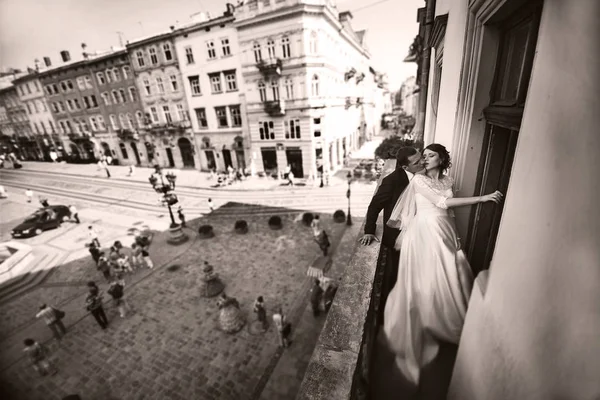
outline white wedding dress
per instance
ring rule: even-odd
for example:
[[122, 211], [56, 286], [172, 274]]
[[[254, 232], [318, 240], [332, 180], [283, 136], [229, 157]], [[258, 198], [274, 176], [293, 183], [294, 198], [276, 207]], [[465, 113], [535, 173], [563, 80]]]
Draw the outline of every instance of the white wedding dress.
[[424, 175], [415, 175], [399, 200], [387, 224], [402, 229], [395, 246], [400, 252], [398, 279], [387, 300], [384, 313], [384, 332], [396, 356], [396, 363], [405, 377], [415, 384], [419, 382], [420, 370], [434, 359], [439, 349], [438, 340], [458, 344], [473, 283], [473, 276], [468, 262], [463, 251], [458, 249], [459, 244], [452, 211], [447, 209], [445, 201], [453, 196], [453, 178], [446, 176], [436, 181]]

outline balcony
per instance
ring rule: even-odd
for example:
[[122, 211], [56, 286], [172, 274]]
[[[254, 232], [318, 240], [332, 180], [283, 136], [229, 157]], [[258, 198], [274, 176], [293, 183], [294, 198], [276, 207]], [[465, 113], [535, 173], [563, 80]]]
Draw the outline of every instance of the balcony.
[[281, 116], [285, 115], [285, 102], [282, 100], [279, 100], [275, 101], [270, 101], [264, 102], [264, 107], [266, 112], [271, 116]]
[[132, 130], [128, 129], [120, 129], [116, 131], [117, 135], [121, 141], [139, 140], [139, 134], [136, 132]]
[[345, 109], [349, 109], [350, 108], [355, 104], [353, 100], [355, 99], [352, 97], [346, 97], [345, 104]]
[[84, 133], [69, 133], [68, 136], [69, 140], [73, 141], [74, 142], [78, 142], [89, 141], [89, 140], [92, 136], [92, 134], [83, 132]]
[[266, 78], [274, 76], [281, 76], [282, 72], [282, 60], [278, 58], [276, 59], [270, 58], [272, 59], [263, 60], [259, 61], [256, 65], [259, 70], [263, 75]]
[[184, 121], [175, 121], [168, 123], [164, 123], [160, 124], [154, 123], [148, 124], [146, 128], [148, 131], [160, 134], [161, 133], [167, 134], [182, 133], [186, 133], [191, 127], [191, 123], [188, 119]]

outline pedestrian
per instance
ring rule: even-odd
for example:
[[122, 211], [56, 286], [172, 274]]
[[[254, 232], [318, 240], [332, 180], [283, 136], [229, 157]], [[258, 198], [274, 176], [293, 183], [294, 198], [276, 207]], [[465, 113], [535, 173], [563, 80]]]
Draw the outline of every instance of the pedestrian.
[[99, 259], [101, 254], [102, 254], [100, 249], [94, 245], [92, 245], [89, 247], [89, 251], [96, 265], [98, 265]]
[[257, 315], [257, 319], [262, 325], [263, 330], [265, 331], [269, 328], [268, 327], [267, 315], [265, 306], [263, 296], [259, 296], [256, 300], [254, 304], [254, 310], [253, 310]]
[[47, 198], [40, 196], [39, 197], [39, 201], [43, 208], [44, 207], [49, 207], [49, 204]]
[[78, 215], [78, 212], [75, 206], [73, 205], [69, 205], [68, 208], [69, 206], [70, 217], [73, 219], [79, 224], [80, 222]]
[[30, 360], [34, 369], [42, 376], [52, 375], [56, 374], [58, 370], [50, 361], [47, 357], [47, 351], [46, 347], [42, 345], [33, 339], [28, 338], [24, 340], [25, 348], [22, 350], [26, 353]]
[[110, 165], [112, 164], [112, 160], [113, 160], [112, 156], [108, 155], [107, 157], [106, 155], [106, 162], [109, 166]]
[[107, 178], [110, 178], [111, 176], [110, 172], [108, 168], [108, 163], [107, 165], [106, 159], [100, 162], [102, 167], [105, 171], [107, 175]]
[[96, 245], [96, 247], [100, 248], [101, 246], [98, 238], [98, 234], [96, 230], [95, 230], [92, 225], [88, 226], [88, 235], [90, 238], [92, 242], [91, 243]]
[[111, 281], [111, 273], [110, 271], [111, 269], [109, 261], [104, 252], [101, 252], [97, 264], [97, 268], [103, 275], [105, 279], [109, 282]]
[[33, 191], [31, 189], [27, 189], [25, 192], [27, 198], [27, 202], [30, 203], [32, 202], [33, 195]]
[[134, 176], [135, 171], [135, 167], [132, 163], [130, 166], [129, 164], [129, 172], [128, 176]]
[[324, 292], [321, 287], [319, 279], [315, 279], [311, 292], [310, 301], [314, 317], [318, 317], [320, 314], [320, 306], [323, 296]]
[[291, 343], [289, 340], [289, 336], [291, 333], [291, 324], [287, 320], [286, 316], [283, 314], [282, 307], [279, 307], [278, 311], [273, 315], [273, 319], [275, 326], [276, 326], [280, 344], [281, 347], [287, 348]]
[[130, 307], [125, 298], [124, 289], [125, 285], [125, 281], [122, 274], [117, 275], [117, 279], [112, 282], [111, 283], [107, 292], [112, 297], [115, 304], [120, 314], [120, 317], [123, 318], [126, 316], [126, 310], [130, 310]]
[[133, 243], [131, 247], [132, 249], [130, 257], [131, 257], [131, 264], [134, 269], [138, 269], [142, 266], [143, 260], [141, 256], [142, 249], [141, 248], [137, 243]]
[[330, 246], [330, 242], [328, 236], [325, 231], [321, 226], [321, 223], [319, 215], [315, 215], [311, 223], [311, 227], [313, 230], [313, 235], [314, 239], [319, 246], [324, 256], [328, 256], [328, 250]]
[[292, 171], [290, 171], [287, 175], [288, 184], [293, 187], [294, 185], [294, 180], [293, 182], [294, 176], [294, 175]]
[[103, 330], [107, 328], [108, 324], [108, 320], [104, 311], [102, 303], [102, 294], [97, 286], [92, 282], [88, 283], [89, 293], [86, 299], [86, 309], [93, 315], [97, 322]]
[[143, 259], [145, 263], [148, 268], [152, 269], [154, 268], [154, 264], [148, 252], [147, 248], [142, 248], [141, 254]]
[[181, 226], [184, 227], [186, 227], [185, 214], [184, 216], [183, 210], [181, 206], [179, 206], [177, 212], [179, 218], [181, 222]]
[[213, 202], [211, 198], [208, 198], [208, 204], [211, 214], [214, 210]]
[[61, 340], [62, 336], [66, 335], [66, 329], [62, 321], [65, 315], [65, 313], [53, 307], [50, 307], [43, 303], [39, 308], [40, 311], [36, 314], [36, 318], [43, 318], [45, 322], [52, 332], [54, 336], [57, 340]]

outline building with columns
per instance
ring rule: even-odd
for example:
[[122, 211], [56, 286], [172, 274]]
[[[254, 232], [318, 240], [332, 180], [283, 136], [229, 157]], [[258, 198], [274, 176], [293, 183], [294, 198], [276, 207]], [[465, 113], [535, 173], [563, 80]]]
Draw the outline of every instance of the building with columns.
[[367, 97], [375, 81], [370, 78], [370, 56], [364, 45], [364, 31], [355, 32], [351, 25], [352, 14], [348, 12], [339, 13], [333, 0], [291, 0], [277, 1], [251, 0], [235, 9], [235, 21], [241, 48], [242, 78], [246, 89], [249, 131], [251, 139], [251, 161], [254, 169], [271, 174], [282, 171], [288, 164], [296, 177], [315, 177], [322, 172], [334, 172], [342, 166], [346, 156], [371, 134], [375, 118], [369, 110], [374, 100]]
[[232, 6], [222, 16], [211, 19], [204, 13], [195, 14], [191, 23], [176, 30], [175, 45], [183, 78], [186, 97], [190, 108], [191, 124], [194, 134], [194, 139], [198, 146], [197, 167], [202, 170], [214, 170], [223, 171], [230, 167], [244, 169], [248, 164], [247, 160], [250, 141], [246, 113], [246, 98], [240, 58], [240, 49], [236, 30], [233, 24], [234, 19]]
[[143, 110], [140, 114], [139, 138], [129, 142], [132, 144], [136, 143], [141, 158], [135, 162], [146, 165], [160, 165], [164, 167], [191, 168], [197, 168], [199, 164], [194, 137], [191, 127], [188, 109], [180, 67], [180, 60], [175, 48], [174, 34], [172, 30], [141, 39], [128, 42], [127, 47], [135, 76]]

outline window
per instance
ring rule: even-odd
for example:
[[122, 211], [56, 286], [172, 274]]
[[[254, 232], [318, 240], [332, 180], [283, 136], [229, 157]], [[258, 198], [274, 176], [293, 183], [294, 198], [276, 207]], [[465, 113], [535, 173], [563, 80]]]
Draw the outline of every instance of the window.
[[262, 61], [262, 57], [261, 48], [260, 44], [257, 42], [255, 42], [253, 46], [253, 48], [255, 60], [257, 63], [261, 61]]
[[28, 81], [26, 84], [26, 87], [29, 95], [30, 94], [32, 93], [30, 86]]
[[[37, 92], [40, 92], [40, 87], [38, 81], [34, 81], [34, 85], [36, 89]], [[53, 130], [54, 132], [54, 129]]]
[[312, 96], [319, 96], [319, 78], [317, 74], [313, 75], [311, 84]]
[[92, 89], [93, 87], [92, 80], [90, 76], [89, 75], [85, 75], [84, 77], [85, 87], [88, 89]]
[[226, 57], [231, 55], [229, 40], [228, 38], [222, 38], [221, 41], [222, 51], [223, 57]]
[[285, 138], [288, 139], [300, 139], [301, 136], [300, 123], [299, 119], [293, 119], [289, 120], [285, 120], [284, 122], [285, 134]]
[[73, 132], [78, 133], [82, 132], [81, 131], [81, 127], [80, 124], [78, 120], [74, 119], [73, 122]]
[[115, 81], [117, 82], [121, 80], [121, 76], [120, 71], [118, 68], [114, 68], [113, 71]]
[[186, 121], [189, 119], [187, 113], [182, 104], [178, 104], [176, 105], [178, 117], [180, 121]]
[[137, 96], [137, 92], [135, 88], [134, 87], [130, 87], [129, 90], [130, 97], [132, 102], [136, 102], [138, 100]]
[[97, 120], [99, 127], [100, 130], [104, 131], [106, 130], [106, 126], [105, 122], [103, 118], [103, 116], [99, 115], [98, 117], [97, 115]]
[[217, 74], [209, 74], [210, 81], [211, 85], [211, 90], [213, 94], [221, 93], [222, 91], [221, 78], [220, 73], [215, 73]]
[[131, 74], [131, 71], [129, 66], [124, 66], [123, 69], [123, 79], [128, 79]]
[[289, 78], [285, 80], [284, 85], [285, 83], [286, 98], [287, 100], [291, 100], [294, 99], [294, 90], [293, 83], [292, 79]]
[[69, 133], [69, 130], [68, 130], [64, 120], [63, 122], [62, 119], [59, 123], [61, 133]]
[[59, 92], [59, 90], [57, 84], [52, 84], [51, 86], [53, 90], [54, 94], [58, 94]]
[[282, 50], [283, 58], [290, 58], [291, 56], [290, 40], [289, 37], [283, 37], [282, 40]]
[[153, 123], [158, 123], [159, 121], [158, 113], [156, 108], [155, 107], [151, 107], [150, 110], [150, 112]]
[[238, 127], [242, 126], [242, 120], [241, 115], [240, 106], [236, 105], [237, 106], [230, 106], [229, 109], [231, 117], [233, 127]]
[[110, 105], [111, 103], [110, 97], [108, 93], [109, 92], [103, 92], [101, 95], [101, 96], [103, 100], [105, 105]]
[[192, 49], [189, 45], [188, 47], [185, 47], [185, 54], [186, 56], [187, 64], [194, 64], [194, 58]]
[[190, 85], [192, 95], [201, 95], [201, 90], [200, 85], [199, 76], [195, 75], [197, 76], [192, 76], [188, 77]]
[[68, 90], [68, 91], [72, 91], [74, 87], [72, 82], [71, 80], [67, 80], [66, 83]]
[[173, 92], [179, 91], [178, 90], [178, 85], [177, 76], [175, 75], [171, 75], [170, 77], [171, 87]]
[[144, 79], [143, 82], [144, 87], [146, 95], [148, 96], [151, 95], [151, 87], [150, 83], [148, 79]]
[[168, 105], [164, 105], [163, 108], [163, 115], [167, 123], [171, 123], [173, 120], [171, 115], [169, 106]]
[[215, 110], [217, 118], [218, 123], [218, 127], [222, 128], [224, 127], [228, 127], [228, 124], [226, 107], [215, 107]]
[[259, 129], [260, 139], [263, 140], [275, 139], [274, 128], [274, 126], [273, 121], [263, 122], [259, 122]]
[[28, 114], [32, 114], [32, 112], [31, 107], [29, 103], [25, 103], [26, 105], [26, 109], [27, 107]]
[[137, 51], [136, 54], [137, 62], [139, 67], [142, 68], [146, 65], [145, 64], [144, 55], [142, 51]]
[[271, 87], [273, 95], [273, 99], [274, 101], [278, 101], [280, 99], [279, 92], [279, 81], [277, 80], [272, 80], [271, 83]]
[[157, 48], [151, 47], [148, 50], [148, 51], [150, 58], [150, 62], [153, 66], [154, 65], [158, 64], [158, 59], [156, 49]]
[[90, 117], [90, 124], [92, 131], [96, 132], [97, 130], [98, 132], [99, 128], [97, 121], [95, 117]]
[[119, 129], [119, 127], [118, 129], [117, 119], [115, 115], [111, 115], [109, 116], [112, 128], [115, 131]]
[[128, 153], [125, 144], [121, 142], [119, 145], [122, 155], [123, 159], [128, 159]]
[[73, 128], [70, 121], [68, 120], [66, 120], [65, 123], [67, 127], [68, 132], [71, 133], [73, 132]]
[[53, 122], [50, 120], [48, 120], [48, 124], [50, 127], [52, 133], [56, 133], [56, 129]]
[[58, 113], [59, 113], [59, 109], [57, 103], [51, 103], [51, 107], [53, 112]]
[[114, 104], [118, 104], [119, 102], [119, 98], [118, 94], [116, 90], [113, 90], [112, 93], [112, 99]]
[[134, 129], [135, 125], [135, 121], [131, 113], [127, 113], [127, 115], [126, 116], [129, 129]]
[[157, 77], [156, 79], [157, 89], [158, 87], [158, 92], [162, 94], [165, 93], [165, 89], [162, 77]]
[[122, 103], [126, 103], [127, 102], [126, 93], [124, 89], [119, 89], [120, 98]]
[[48, 85], [44, 87], [44, 89], [47, 95], [51, 96], [52, 95], [53, 95], [52, 87], [49, 85]]
[[309, 53], [315, 55], [318, 53], [318, 44], [317, 40], [318, 40], [316, 31], [315, 33], [313, 30], [310, 35], [309, 42]]
[[166, 61], [171, 61], [173, 58], [170, 43], [164, 43], [163, 46], [163, 50], [164, 56]]
[[195, 111], [197, 121], [200, 128], [207, 128], [208, 126], [206, 116], [205, 108], [197, 108], [193, 111]]
[[126, 129], [127, 127], [127, 122], [124, 114], [119, 114], [119, 122], [121, 129]]
[[267, 47], [268, 58], [270, 59], [274, 59], [275, 57], [275, 44], [273, 40], [272, 39], [268, 39], [266, 47]]
[[65, 92], [69, 91], [68, 90], [66, 83], [63, 81], [64, 82], [60, 82], [60, 86], [62, 91]]
[[39, 102], [36, 101], [32, 102], [34, 110], [35, 110], [35, 113], [39, 113], [40, 111], [38, 104], [38, 103]]
[[36, 122], [32, 122], [34, 129], [35, 133], [39, 134], [41, 133], [38, 126]]
[[47, 134], [46, 126], [45, 125], [43, 121], [40, 121], [40, 124], [42, 128], [43, 133], [46, 134]]
[[85, 90], [86, 89], [84, 79], [83, 77], [78, 77], [76, 80], [78, 88], [81, 90]]
[[79, 100], [80, 99], [75, 98], [74, 100], [73, 98], [74, 105], [77, 110], [81, 110], [81, 106]]
[[136, 115], [136, 120], [138, 127], [143, 127], [145, 124], [142, 112], [141, 111], [137, 111], [135, 115]]
[[233, 71], [226, 71], [224, 72], [226, 84], [227, 86], [227, 91], [236, 91], [237, 89], [236, 75], [235, 70]]
[[97, 80], [99, 85], [104, 85], [106, 83], [105, 78], [103, 72], [97, 72], [96, 74]]
[[216, 51], [214, 43], [215, 42], [211, 40], [206, 42], [208, 57], [208, 59], [215, 59], [216, 57]]
[[61, 112], [65, 112], [66, 111], [65, 104], [61, 101], [59, 101], [58, 104], [59, 107]]
[[258, 83], [258, 88], [261, 102], [265, 102], [267, 100], [266, 93], [266, 87], [263, 81]]
[[94, 108], [98, 107], [98, 102], [95, 96], [96, 95], [90, 95], [90, 99], [92, 106], [92, 108]]
[[113, 74], [112, 70], [109, 69], [105, 71], [105, 74], [107, 82], [110, 83], [114, 81]]
[[91, 105], [87, 96], [84, 96], [83, 99], [86, 109], [92, 108], [91, 107]]

